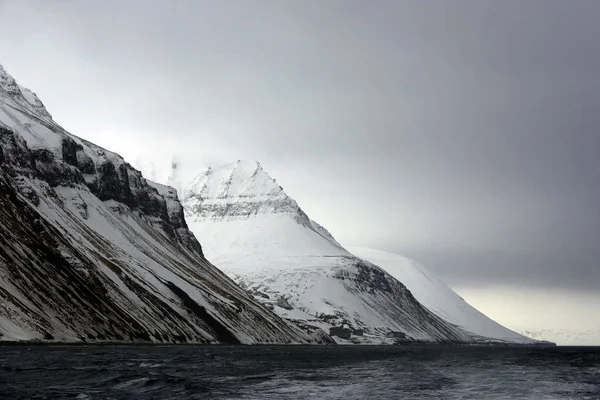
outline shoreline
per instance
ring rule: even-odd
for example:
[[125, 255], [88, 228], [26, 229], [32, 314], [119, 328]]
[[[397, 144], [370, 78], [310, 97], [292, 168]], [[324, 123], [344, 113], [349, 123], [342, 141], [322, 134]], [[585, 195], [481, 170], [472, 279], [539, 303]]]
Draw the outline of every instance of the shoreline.
[[61, 342], [21, 341], [0, 341], [0, 347], [107, 347], [208, 347], [313, 347], [317, 346], [324, 347], [366, 347], [389, 348], [432, 347], [499, 348], [541, 348], [572, 347], [576, 348], [583, 347], [600, 347], [600, 345], [577, 345], [561, 346], [554, 343], [530, 344], [508, 343], [417, 343], [395, 344], [306, 344], [295, 343], [293, 344], [271, 343], [241, 344], [215, 343], [169, 343], [133, 342]]

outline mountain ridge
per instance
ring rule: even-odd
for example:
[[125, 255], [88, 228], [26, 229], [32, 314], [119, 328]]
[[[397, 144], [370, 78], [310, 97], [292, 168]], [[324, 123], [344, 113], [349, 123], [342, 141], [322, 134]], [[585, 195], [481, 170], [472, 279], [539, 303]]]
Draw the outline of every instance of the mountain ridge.
[[418, 342], [443, 342], [470, 343], [496, 341], [505, 343], [504, 339], [484, 338], [445, 321], [421, 305], [402, 283], [377, 265], [356, 257], [337, 242], [329, 232], [311, 219], [256, 162], [239, 161], [205, 169], [185, 188], [182, 201], [189, 226], [203, 243], [207, 257], [239, 284], [281, 316], [297, 322], [319, 327], [337, 337], [338, 342], [371, 343]]

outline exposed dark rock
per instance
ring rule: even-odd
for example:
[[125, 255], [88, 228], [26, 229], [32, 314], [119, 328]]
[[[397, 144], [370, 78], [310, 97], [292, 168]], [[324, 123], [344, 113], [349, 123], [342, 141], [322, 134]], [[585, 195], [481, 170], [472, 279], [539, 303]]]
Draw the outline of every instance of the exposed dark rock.
[[83, 150], [78, 149], [76, 153], [77, 161], [77, 165], [82, 174], [91, 175], [96, 173], [96, 168], [94, 163], [91, 157], [87, 156]]
[[329, 335], [338, 337], [342, 339], [350, 339], [352, 334], [352, 330], [348, 328], [342, 327], [331, 327], [329, 330]]
[[78, 167], [78, 159], [77, 154], [78, 150], [82, 150], [84, 148], [78, 144], [71, 138], [65, 137], [62, 141], [62, 157], [63, 161], [72, 166]]
[[206, 309], [198, 304], [184, 291], [171, 282], [166, 282], [166, 283], [170, 290], [174, 293], [182, 300], [184, 305], [194, 314], [208, 325], [216, 334], [217, 339], [222, 343], [235, 344], [240, 344], [239, 339], [221, 323], [207, 312]]
[[374, 267], [364, 262], [359, 261], [355, 263], [358, 273], [355, 279], [357, 287], [368, 293], [381, 292], [391, 293], [392, 289], [389, 277], [383, 270]]
[[396, 339], [406, 339], [407, 337], [407, 335], [403, 332], [392, 331], [387, 334], [386, 337]]
[[289, 303], [288, 298], [284, 296], [281, 296], [277, 298], [276, 305], [284, 309], [288, 310], [292, 310], [293, 308], [293, 306]]
[[133, 198], [130, 187], [126, 168], [124, 164], [121, 164], [117, 169], [112, 162], [107, 160], [97, 167], [99, 178], [97, 190], [94, 194], [101, 200], [114, 200], [122, 203], [130, 207], [134, 206]]

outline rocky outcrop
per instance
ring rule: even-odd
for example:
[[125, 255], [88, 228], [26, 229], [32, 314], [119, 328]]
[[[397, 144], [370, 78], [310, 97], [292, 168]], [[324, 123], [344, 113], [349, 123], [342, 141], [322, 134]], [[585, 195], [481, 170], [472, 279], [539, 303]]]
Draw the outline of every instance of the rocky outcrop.
[[352, 330], [348, 328], [342, 327], [331, 327], [329, 330], [329, 334], [332, 336], [339, 337], [337, 338], [348, 340], [351, 338], [352, 334]]

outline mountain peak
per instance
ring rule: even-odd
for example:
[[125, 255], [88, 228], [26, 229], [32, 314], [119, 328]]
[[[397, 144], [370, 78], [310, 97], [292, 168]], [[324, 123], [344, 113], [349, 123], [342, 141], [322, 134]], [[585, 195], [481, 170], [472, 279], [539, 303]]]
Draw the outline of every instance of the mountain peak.
[[44, 118], [51, 119], [52, 117], [36, 94], [30, 90], [18, 84], [14, 78], [5, 70], [0, 63], [0, 91], [4, 92], [5, 94], [15, 102], [22, 107], [24, 107], [38, 116]]
[[[222, 230], [217, 234], [210, 233], [211, 239], [206, 243], [212, 243], [216, 236], [224, 235], [217, 245], [229, 247], [231, 239], [265, 250], [264, 244], [277, 253], [283, 250], [287, 254], [305, 253], [314, 250], [316, 245], [323, 254], [348, 254], [326, 229], [310, 219], [294, 200], [285, 193], [283, 189], [263, 168], [260, 163], [255, 161], [238, 160], [231, 163], [208, 167], [191, 182], [183, 192], [183, 203], [188, 224], [210, 230], [212, 225], [227, 226], [233, 229], [229, 234]], [[279, 238], [277, 249], [262, 242], [265, 235], [273, 235]], [[199, 228], [198, 233], [199, 237], [205, 237]]]
[[234, 164], [236, 169], [248, 170], [252, 170], [254, 171], [258, 170], [262, 170], [262, 166], [261, 165], [258, 161], [238, 159]]
[[274, 213], [299, 212], [298, 204], [286, 195], [283, 190], [278, 184], [262, 167], [260, 163], [255, 161], [237, 160], [236, 162], [215, 166], [210, 166], [194, 178], [190, 184], [184, 189], [183, 198], [188, 205], [195, 210], [201, 210], [204, 217], [214, 214], [220, 217], [228, 216], [233, 217], [241, 217], [261, 213]]

